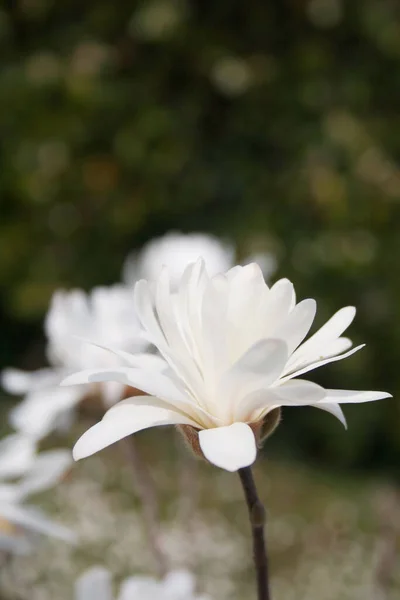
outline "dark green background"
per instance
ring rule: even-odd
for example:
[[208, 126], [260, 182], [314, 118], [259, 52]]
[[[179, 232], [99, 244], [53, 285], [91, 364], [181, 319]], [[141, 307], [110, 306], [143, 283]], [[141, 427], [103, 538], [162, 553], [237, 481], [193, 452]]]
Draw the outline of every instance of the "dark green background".
[[311, 409], [287, 411], [275, 442], [298, 454], [339, 464], [396, 470], [400, 457], [400, 412], [396, 395], [400, 379], [399, 351], [400, 335], [400, 165], [400, 7], [395, 0], [312, 0], [146, 1], [13, 0], [0, 7], [0, 200], [1, 363], [35, 368], [43, 362], [42, 318], [52, 291], [60, 286], [90, 286], [118, 281], [122, 262], [127, 252], [170, 229], [211, 231], [235, 242], [240, 260], [256, 242], [273, 250], [279, 258], [279, 275], [293, 279], [299, 297], [314, 296], [319, 303], [318, 324], [343, 305], [356, 304], [359, 313], [350, 333], [356, 342], [367, 342], [367, 348], [347, 361], [315, 372], [315, 380], [331, 387], [389, 390], [395, 399], [346, 409], [350, 429], [347, 435], [331, 417]]

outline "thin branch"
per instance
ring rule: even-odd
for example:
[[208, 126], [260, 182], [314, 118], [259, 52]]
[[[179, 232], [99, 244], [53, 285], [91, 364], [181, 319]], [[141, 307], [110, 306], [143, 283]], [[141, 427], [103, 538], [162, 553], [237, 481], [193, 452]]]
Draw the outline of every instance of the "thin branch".
[[258, 600], [271, 600], [269, 585], [269, 575], [268, 560], [264, 536], [264, 527], [266, 516], [264, 507], [258, 496], [252, 472], [249, 466], [238, 471], [242, 485], [248, 509], [253, 541], [253, 557], [256, 573]]

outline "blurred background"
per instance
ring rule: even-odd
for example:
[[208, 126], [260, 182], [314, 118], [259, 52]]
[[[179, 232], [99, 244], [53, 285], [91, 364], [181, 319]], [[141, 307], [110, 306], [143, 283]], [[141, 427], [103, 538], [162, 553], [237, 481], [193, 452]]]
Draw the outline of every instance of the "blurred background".
[[[213, 233], [235, 248], [237, 262], [262, 252], [273, 256], [277, 266], [273, 279], [285, 276], [293, 280], [299, 298], [314, 297], [318, 301], [317, 326], [343, 305], [353, 304], [359, 309], [349, 337], [368, 346], [350, 359], [317, 371], [311, 379], [328, 387], [389, 390], [395, 397], [400, 384], [400, 113], [400, 9], [396, 0], [272, 0], [262, 3], [255, 0], [146, 0], [135, 2], [95, 0], [11, 0], [0, 7], [0, 287], [1, 365], [33, 369], [46, 365], [43, 321], [52, 293], [59, 288], [84, 287], [120, 282], [124, 258], [151, 239], [172, 231]], [[400, 482], [400, 408], [397, 399], [344, 408], [350, 429], [346, 433], [332, 417], [309, 408], [285, 410], [283, 423], [269, 443], [258, 474], [282, 527], [275, 540], [288, 539], [285, 549], [275, 548], [275, 567], [306, 581], [312, 572], [300, 564], [304, 549], [312, 547], [308, 534], [296, 549], [296, 532], [338, 518], [333, 555], [348, 558], [340, 535], [343, 531], [353, 553], [369, 572], [373, 563], [380, 582], [379, 565], [390, 563], [385, 554], [394, 544], [383, 536], [381, 503], [387, 508]], [[102, 454], [79, 468], [77, 477], [53, 509], [80, 512], [70, 489], [84, 495], [80, 487], [94, 473], [93, 487], [104, 479]], [[315, 598], [347, 598], [344, 589], [336, 592], [314, 583], [343, 573], [341, 565], [324, 575], [322, 563], [302, 598], [319, 588]], [[171, 454], [156, 451], [153, 432], [140, 436], [144, 452], [151, 452], [155, 461], [172, 459], [167, 469], [177, 470], [173, 438], [163, 433], [163, 443], [171, 443]], [[220, 502], [235, 503], [225, 491], [231, 476], [200, 466], [200, 487], [219, 483]], [[371, 588], [346, 585], [349, 598], [396, 598], [391, 569], [378, 595], [368, 595]], [[365, 519], [384, 550], [370, 549], [357, 517], [360, 503], [368, 507]], [[310, 510], [310, 499], [323, 495], [327, 505], [306, 516], [294, 512]], [[68, 598], [68, 577], [59, 571], [58, 598]], [[37, 575], [38, 599], [50, 589]], [[68, 550], [72, 569], [79, 570], [76, 551]], [[222, 586], [214, 598], [233, 597]], [[340, 520], [344, 513], [351, 522], [348, 531]], [[324, 534], [313, 532], [326, 550]], [[216, 530], [211, 524], [207, 535], [212, 538]], [[3, 394], [5, 410], [11, 399]], [[35, 562], [31, 573], [41, 571]]]

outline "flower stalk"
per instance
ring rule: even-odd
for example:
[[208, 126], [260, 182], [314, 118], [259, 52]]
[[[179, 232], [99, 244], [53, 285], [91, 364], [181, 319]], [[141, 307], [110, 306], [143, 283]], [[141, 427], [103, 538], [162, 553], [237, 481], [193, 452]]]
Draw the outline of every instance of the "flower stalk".
[[271, 600], [269, 581], [269, 569], [264, 532], [264, 528], [266, 517], [265, 509], [258, 495], [251, 468], [247, 467], [238, 470], [248, 509], [253, 541], [253, 557], [256, 574], [257, 586], [257, 600]]

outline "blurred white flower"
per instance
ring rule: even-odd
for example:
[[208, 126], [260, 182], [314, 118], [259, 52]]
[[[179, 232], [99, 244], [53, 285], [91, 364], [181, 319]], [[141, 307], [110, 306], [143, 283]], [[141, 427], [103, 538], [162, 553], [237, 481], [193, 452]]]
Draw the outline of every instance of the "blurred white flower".
[[[162, 581], [147, 576], [133, 576], [124, 580], [121, 585], [117, 600], [209, 600], [208, 596], [195, 594], [195, 581], [191, 573], [184, 570], [169, 572]], [[112, 592], [112, 578], [109, 571], [101, 567], [94, 567], [87, 570], [77, 581], [75, 585], [75, 600], [113, 600], [114, 596]]]
[[[100, 347], [84, 343], [84, 337], [101, 345], [114, 345], [120, 350], [138, 352], [148, 346], [147, 342], [140, 338], [140, 326], [134, 310], [132, 291], [121, 285], [109, 287], [98, 287], [88, 294], [80, 290], [59, 291], [54, 294], [45, 321], [45, 329], [48, 341], [47, 354], [52, 367], [28, 373], [15, 369], [6, 369], [2, 375], [2, 385], [8, 392], [20, 395], [25, 394], [25, 399], [10, 412], [10, 424], [19, 431], [40, 438], [57, 428], [70, 426], [74, 407], [89, 394], [87, 388], [79, 387], [67, 389], [58, 387], [60, 382], [70, 371], [102, 365], [107, 367], [118, 363], [118, 359]], [[91, 391], [100, 395], [107, 407], [121, 399], [121, 395], [124, 386], [114, 381], [101, 385], [93, 386]]]
[[135, 289], [135, 306], [148, 340], [157, 347], [162, 357], [157, 364], [139, 365], [135, 356], [119, 352], [127, 367], [86, 370], [71, 376], [63, 383], [76, 384], [113, 380], [139, 389], [150, 395], [130, 398], [111, 408], [101, 421], [83, 435], [74, 448], [75, 460], [90, 455], [126, 436], [152, 426], [175, 424], [192, 426], [204, 457], [217, 466], [232, 471], [253, 464], [257, 453], [257, 433], [265, 416], [277, 407], [310, 405], [330, 412], [345, 424], [345, 419], [339, 404], [364, 402], [389, 397], [388, 393], [327, 389], [298, 377], [315, 368], [346, 357], [359, 350], [361, 346], [349, 350], [353, 343], [341, 335], [355, 317], [354, 307], [341, 308], [319, 331], [302, 344], [314, 320], [317, 305], [312, 298], [297, 303], [292, 283], [284, 278], [270, 288], [265, 283], [260, 268], [255, 264], [234, 268], [213, 277], [207, 274], [203, 261], [199, 260], [186, 269], [176, 293], [171, 294], [168, 271], [164, 268], [156, 283], [138, 282]]
[[198, 258], [202, 257], [211, 276], [229, 269], [233, 265], [235, 252], [232, 246], [222, 242], [216, 237], [202, 233], [196, 233], [184, 234], [176, 232], [170, 232], [160, 238], [156, 238], [149, 241], [138, 254], [132, 254], [127, 257], [123, 269], [123, 279], [130, 285], [134, 285], [139, 279], [157, 280], [164, 265], [168, 268], [170, 275], [172, 288], [177, 286], [184, 271], [189, 264], [195, 262]]
[[20, 554], [28, 552], [32, 547], [32, 533], [39, 533], [55, 537], [72, 543], [75, 538], [71, 531], [47, 518], [35, 507], [23, 504], [30, 495], [42, 492], [54, 486], [62, 477], [71, 465], [71, 460], [70, 452], [66, 450], [52, 450], [37, 454], [35, 440], [15, 433], [0, 441], [0, 550]]

